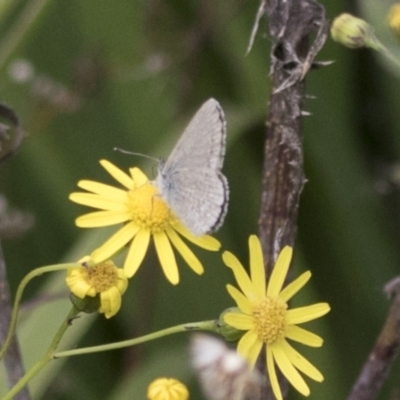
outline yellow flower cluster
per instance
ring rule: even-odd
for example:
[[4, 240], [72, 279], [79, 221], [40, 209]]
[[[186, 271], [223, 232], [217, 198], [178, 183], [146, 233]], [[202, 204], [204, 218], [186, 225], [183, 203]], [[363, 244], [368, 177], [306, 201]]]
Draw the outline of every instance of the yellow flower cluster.
[[[172, 284], [179, 284], [179, 273], [174, 252], [179, 253], [193, 271], [201, 275], [205, 269], [183, 239], [202, 248], [213, 251], [219, 250], [221, 244], [210, 236], [196, 237], [181, 223], [161, 197], [155, 185], [137, 168], [131, 168], [129, 176], [109, 162], [102, 159], [101, 164], [111, 176], [119, 182], [123, 189], [92, 181], [82, 180], [77, 185], [86, 192], [71, 193], [70, 200], [99, 210], [79, 217], [75, 222], [81, 228], [94, 228], [119, 224], [124, 225], [89, 256], [81, 260], [81, 267], [72, 269], [68, 272], [67, 283], [72, 293], [79, 298], [99, 297], [99, 310], [108, 318], [116, 314], [121, 305], [121, 298], [127, 287], [129, 278], [135, 275], [143, 260], [152, 239], [164, 274]], [[261, 245], [256, 235], [249, 238], [250, 258], [250, 276], [232, 253], [225, 251], [222, 260], [234, 273], [239, 289], [227, 284], [227, 289], [238, 308], [224, 312], [222, 319], [230, 330], [241, 331], [237, 351], [253, 368], [261, 352], [265, 352], [266, 364], [273, 391], [278, 400], [282, 399], [276, 371], [277, 366], [290, 383], [303, 395], [308, 396], [310, 391], [301, 373], [318, 382], [323, 380], [322, 374], [293, 347], [289, 341], [298, 342], [311, 347], [321, 347], [323, 339], [298, 325], [326, 315], [330, 309], [328, 304], [320, 303], [304, 307], [290, 309], [288, 302], [310, 280], [311, 272], [306, 272], [284, 288], [284, 284], [292, 257], [292, 248], [287, 246], [282, 249], [267, 286]], [[174, 379], [163, 378], [152, 383], [148, 390], [148, 400], [170, 399], [185, 400], [189, 397], [186, 387]], [[109, 259], [127, 246], [128, 250], [123, 268], [117, 268]]]
[[151, 383], [148, 388], [147, 393], [147, 400], [189, 400], [189, 394], [188, 390], [184, 384], [177, 380], [172, 378], [158, 378]]
[[[220, 244], [216, 239], [207, 235], [197, 238], [178, 220], [160, 196], [156, 187], [138, 168], [130, 168], [130, 176], [108, 161], [102, 159], [101, 164], [111, 176], [122, 185], [123, 189], [97, 182], [85, 180], [78, 182], [78, 186], [87, 192], [71, 193], [70, 198], [74, 202], [100, 210], [79, 217], [76, 221], [77, 226], [84, 228], [95, 228], [123, 223], [124, 225], [100, 247], [95, 250], [82, 262], [85, 266], [70, 270], [66, 281], [72, 293], [83, 300], [86, 296], [100, 296], [99, 311], [109, 318], [117, 313], [121, 305], [121, 297], [127, 287], [127, 279], [135, 275], [143, 260], [151, 240], [153, 240], [161, 266], [166, 277], [174, 285], [179, 284], [179, 273], [173, 248], [179, 253], [192, 270], [198, 274], [203, 274], [204, 267], [182, 238], [206, 250], [215, 251], [219, 250]], [[110, 258], [123, 249], [126, 245], [130, 245], [123, 269], [115, 267]]]
[[79, 298], [83, 299], [87, 296], [91, 297], [100, 296], [100, 305], [98, 311], [105, 314], [106, 318], [114, 316], [119, 310], [121, 306], [123, 293], [126, 291], [128, 284], [127, 278], [123, 270], [116, 267], [112, 261], [105, 261], [96, 265], [91, 258], [88, 256], [79, 261], [83, 267], [69, 269], [66, 281], [72, 293]]
[[238, 346], [238, 352], [249, 361], [250, 365], [254, 366], [260, 353], [264, 348], [267, 367], [273, 391], [278, 400], [283, 400], [276, 372], [276, 364], [287, 379], [301, 394], [308, 396], [310, 391], [299, 371], [318, 382], [323, 380], [322, 374], [308, 361], [295, 350], [287, 339], [313, 347], [321, 347], [323, 342], [322, 338], [297, 325], [319, 318], [329, 312], [330, 308], [327, 303], [320, 303], [304, 307], [289, 309], [288, 301], [304, 286], [311, 277], [311, 273], [307, 271], [287, 286], [283, 288], [292, 257], [292, 248], [287, 246], [280, 253], [267, 286], [261, 245], [258, 238], [254, 235], [249, 238], [250, 258], [250, 276], [248, 276], [244, 268], [235, 256], [229, 252], [224, 252], [223, 257], [224, 263], [233, 271], [240, 290], [228, 284], [227, 289], [241, 311], [228, 313], [224, 315], [225, 322], [239, 330], [246, 331], [239, 341]]
[[101, 164], [113, 178], [117, 180], [125, 189], [122, 189], [96, 182], [84, 180], [79, 182], [77, 186], [91, 193], [72, 193], [69, 198], [77, 203], [101, 210], [80, 216], [76, 221], [77, 226], [84, 228], [94, 228], [119, 224], [124, 224], [114, 235], [92, 254], [93, 262], [98, 263], [108, 259], [129, 244], [129, 250], [124, 265], [125, 273], [129, 279], [136, 273], [143, 260], [146, 253], [151, 239], [153, 240], [163, 271], [169, 281], [173, 284], [179, 284], [179, 273], [174, 253], [173, 248], [179, 253], [193, 271], [201, 275], [204, 271], [203, 266], [181, 237], [206, 250], [215, 251], [219, 250], [221, 244], [211, 236], [196, 237], [175, 217], [170, 209], [160, 196], [155, 185], [153, 185], [139, 168], [130, 168], [130, 177], [108, 161], [102, 159]]

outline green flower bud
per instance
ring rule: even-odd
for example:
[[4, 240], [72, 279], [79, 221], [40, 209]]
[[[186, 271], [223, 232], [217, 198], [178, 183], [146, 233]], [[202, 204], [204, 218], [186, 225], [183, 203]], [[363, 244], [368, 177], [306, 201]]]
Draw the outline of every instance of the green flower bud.
[[92, 313], [98, 311], [100, 307], [100, 297], [101, 296], [97, 295], [94, 297], [89, 296], [85, 296], [83, 299], [79, 297], [72, 293], [70, 293], [70, 299], [72, 303], [76, 308], [82, 312], [87, 313]]
[[378, 41], [374, 34], [373, 27], [363, 20], [347, 13], [343, 13], [334, 20], [331, 29], [331, 35], [333, 40], [345, 46], [353, 49], [357, 48], [366, 47], [377, 49]]
[[236, 307], [231, 307], [222, 312], [217, 322], [217, 331], [226, 341], [231, 342], [236, 342], [242, 337], [245, 332], [243, 330], [239, 330], [227, 324], [224, 320], [224, 315], [228, 313], [241, 313], [240, 309]]

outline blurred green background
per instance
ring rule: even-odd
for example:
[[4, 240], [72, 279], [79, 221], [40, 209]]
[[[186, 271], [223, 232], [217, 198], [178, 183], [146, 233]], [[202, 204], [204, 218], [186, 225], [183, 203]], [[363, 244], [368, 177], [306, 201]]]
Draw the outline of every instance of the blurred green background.
[[[165, 159], [194, 112], [209, 96], [218, 99], [225, 111], [228, 125], [228, 144], [224, 170], [230, 184], [231, 198], [226, 222], [216, 237], [245, 263], [248, 235], [257, 231], [264, 135], [269, 95], [269, 45], [266, 23], [263, 19], [251, 54], [244, 56], [259, 3], [255, 1], [171, 0], [68, 1], [23, 0], [0, 2], [0, 100], [15, 109], [28, 133], [18, 154], [0, 167], [0, 190], [11, 206], [34, 214], [35, 226], [21, 238], [3, 241], [12, 293], [24, 275], [35, 267], [79, 259], [118, 228], [87, 231], [76, 228], [73, 219], [89, 210], [67, 200], [79, 179], [90, 179], [115, 184], [97, 161], [104, 158], [125, 169], [138, 164], [151, 177], [155, 176], [155, 164], [141, 158], [113, 152], [115, 146]], [[310, 382], [311, 398], [329, 400], [346, 398], [380, 330], [390, 304], [383, 293], [383, 286], [400, 272], [400, 162], [400, 70], [368, 50], [350, 51], [329, 40], [317, 60], [335, 60], [331, 66], [308, 73], [307, 93], [316, 98], [307, 100], [306, 110], [313, 114], [304, 121], [304, 149], [307, 180], [301, 200], [294, 269], [296, 275], [310, 268], [314, 276], [295, 304], [328, 301], [333, 309], [327, 317], [307, 326], [326, 339], [323, 348], [318, 350], [296, 347], [325, 374], [324, 384]], [[216, 318], [222, 310], [233, 305], [224, 286], [235, 281], [218, 255], [195, 250], [205, 265], [205, 274], [199, 278], [179, 259], [181, 283], [175, 288], [165, 280], [154, 253], [148, 253], [144, 264], [129, 285], [120, 314], [108, 321], [101, 316], [82, 316], [69, 331], [61, 348], [100, 344], [130, 338], [180, 323]], [[187, 361], [188, 336], [181, 334], [134, 348], [55, 361], [36, 378], [30, 386], [34, 399], [144, 399], [147, 385], [157, 376], [174, 376], [189, 385], [192, 400], [203, 399]], [[63, 273], [32, 283], [19, 324], [20, 339], [27, 368], [40, 357], [69, 308]], [[400, 47], [385, 25], [385, 15], [392, 1], [324, 1], [330, 21], [340, 12], [353, 12], [372, 23], [383, 42], [399, 57]], [[388, 399], [399, 387], [399, 362], [379, 398]], [[29, 26], [9, 56], [6, 45]], [[44, 293], [53, 295], [38, 304], [32, 302]], [[289, 399], [299, 399], [303, 396], [291, 391]], [[5, 393], [4, 381], [0, 380], [0, 395]], [[37, 10], [38, 16], [31, 24], [29, 18]]]

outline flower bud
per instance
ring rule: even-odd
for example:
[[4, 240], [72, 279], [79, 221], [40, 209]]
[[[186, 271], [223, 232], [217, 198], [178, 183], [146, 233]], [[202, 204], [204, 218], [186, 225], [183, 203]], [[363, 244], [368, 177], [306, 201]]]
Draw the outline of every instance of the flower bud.
[[98, 311], [98, 310], [100, 306], [100, 296], [98, 295], [94, 296], [96, 297], [85, 296], [83, 299], [79, 297], [72, 293], [70, 293], [70, 299], [72, 303], [76, 308], [82, 312], [87, 313], [92, 313]]
[[189, 393], [187, 387], [183, 383], [176, 379], [172, 378], [158, 378], [151, 383], [148, 388], [147, 393], [147, 400], [189, 400]]
[[116, 267], [112, 260], [107, 260], [96, 264], [93, 260], [91, 256], [86, 256], [78, 262], [83, 266], [74, 268], [70, 268], [66, 278], [66, 282], [72, 294], [71, 299], [72, 303], [80, 310], [89, 313], [97, 310], [108, 318], [114, 316], [119, 310], [121, 306], [123, 293], [127, 290], [128, 280], [123, 270]]
[[218, 331], [217, 329], [218, 332], [226, 341], [231, 342], [235, 342], [239, 340], [243, 335], [245, 331], [239, 330], [227, 324], [224, 320], [224, 315], [227, 313], [233, 313], [231, 312], [241, 313], [240, 309], [236, 307], [231, 307], [222, 312], [217, 323]]
[[353, 49], [356, 48], [367, 47], [376, 48], [377, 39], [375, 38], [373, 27], [363, 20], [347, 13], [343, 13], [334, 20], [331, 29], [331, 35], [333, 40], [345, 46]]

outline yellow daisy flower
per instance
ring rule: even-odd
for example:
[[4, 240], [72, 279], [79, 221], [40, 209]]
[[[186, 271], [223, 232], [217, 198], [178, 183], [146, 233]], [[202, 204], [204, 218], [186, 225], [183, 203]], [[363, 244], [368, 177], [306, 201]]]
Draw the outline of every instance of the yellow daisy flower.
[[147, 395], [147, 400], [189, 400], [189, 394], [188, 390], [185, 385], [178, 380], [171, 378], [158, 378], [151, 383], [148, 388]]
[[237, 351], [248, 360], [253, 367], [265, 344], [267, 369], [274, 394], [278, 400], [282, 400], [282, 395], [277, 377], [276, 366], [280, 369], [289, 382], [304, 396], [308, 396], [310, 391], [299, 371], [318, 382], [323, 381], [323, 376], [317, 369], [298, 352], [294, 349], [287, 339], [313, 347], [321, 347], [323, 342], [322, 338], [298, 326], [298, 325], [318, 318], [329, 312], [330, 308], [326, 302], [298, 308], [289, 309], [288, 302], [307, 282], [311, 276], [310, 270], [304, 273], [282, 290], [292, 256], [292, 248], [287, 246], [281, 251], [267, 287], [261, 245], [257, 236], [253, 235], [249, 237], [250, 261], [250, 277], [236, 257], [231, 252], [224, 252], [223, 257], [224, 263], [232, 269], [240, 290], [228, 284], [227, 289], [239, 308], [241, 312], [227, 312], [224, 316], [224, 321], [238, 330], [248, 331], [239, 340]]
[[80, 299], [84, 299], [86, 296], [93, 297], [99, 295], [100, 303], [99, 312], [104, 313], [106, 318], [110, 318], [118, 312], [121, 306], [123, 293], [127, 290], [128, 280], [122, 268], [117, 268], [111, 260], [105, 261], [98, 264], [94, 263], [89, 255], [78, 262], [82, 264], [82, 267], [70, 268], [66, 278], [66, 282], [71, 292]]
[[136, 273], [145, 256], [151, 238], [153, 238], [158, 257], [167, 279], [173, 284], [179, 283], [179, 272], [171, 243], [194, 272], [201, 275], [204, 271], [203, 266], [179, 235], [198, 246], [211, 251], [217, 251], [220, 247], [220, 243], [211, 236], [196, 237], [176, 218], [169, 207], [160, 196], [157, 189], [138, 168], [130, 168], [130, 177], [107, 160], [99, 161], [107, 172], [122, 185], [124, 189], [114, 187], [97, 182], [85, 180], [78, 182], [79, 187], [92, 193], [72, 193], [69, 198], [74, 202], [101, 210], [81, 216], [76, 221], [77, 226], [84, 228], [94, 228], [124, 223], [123, 227], [117, 231], [114, 235], [92, 254], [93, 260], [97, 263], [108, 259], [130, 242], [130, 248], [124, 264], [125, 274], [130, 278]]

